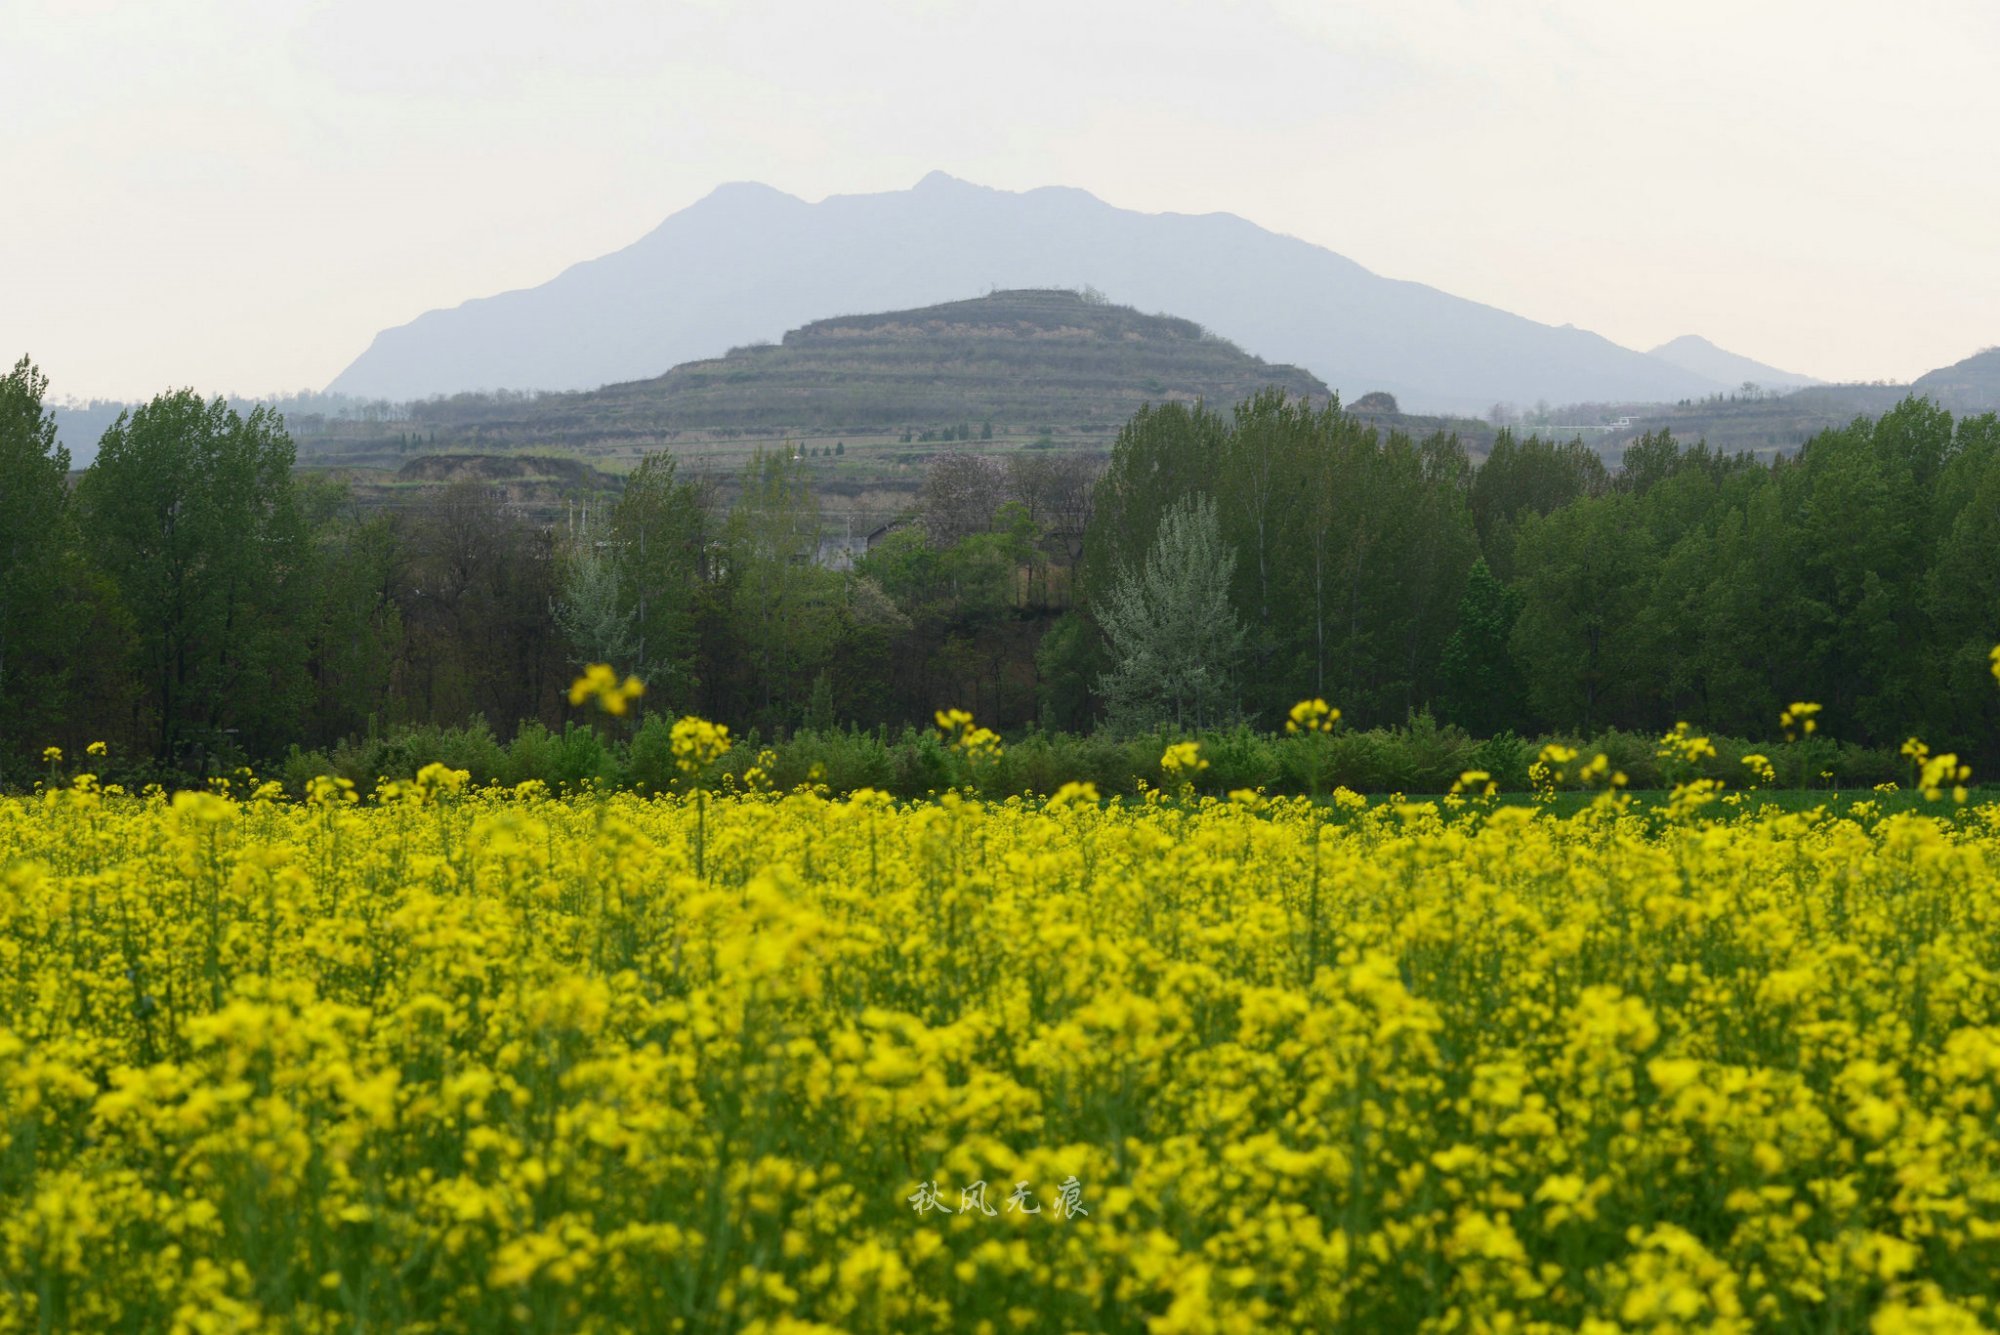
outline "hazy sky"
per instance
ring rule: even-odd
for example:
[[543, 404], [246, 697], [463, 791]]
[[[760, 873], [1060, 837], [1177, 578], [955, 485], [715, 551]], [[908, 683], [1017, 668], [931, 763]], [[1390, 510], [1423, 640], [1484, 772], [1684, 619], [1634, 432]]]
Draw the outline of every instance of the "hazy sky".
[[785, 0], [460, 0], [0, 0], [0, 357], [33, 354], [60, 396], [145, 396], [171, 385], [253, 393], [324, 385], [384, 327], [474, 296], [543, 282], [568, 264], [621, 247], [725, 180], [759, 180], [806, 198], [906, 188], [932, 168], [1003, 189], [1068, 184], [1142, 211], [1227, 211], [1339, 251], [1373, 269], [1644, 348], [1689, 331], [1775, 365], [1828, 378], [1903, 379], [2000, 341], [2000, 9], [1995, 0], [1368, 0], [1014, 0], [1008, 2]]

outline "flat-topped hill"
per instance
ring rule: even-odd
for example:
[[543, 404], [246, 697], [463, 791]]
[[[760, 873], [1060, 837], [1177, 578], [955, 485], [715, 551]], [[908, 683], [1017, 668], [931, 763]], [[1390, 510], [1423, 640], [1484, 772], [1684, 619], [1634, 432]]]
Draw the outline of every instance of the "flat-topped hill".
[[1295, 367], [1266, 363], [1187, 320], [1143, 313], [1063, 290], [1022, 290], [911, 310], [823, 319], [787, 333], [781, 343], [734, 348], [726, 356], [679, 365], [658, 377], [574, 393], [495, 397], [467, 395], [417, 406], [418, 419], [439, 445], [473, 432], [483, 444], [613, 446], [668, 440], [690, 431], [809, 436], [920, 433], [991, 422], [1004, 432], [1114, 431], [1143, 404], [1203, 399], [1224, 408], [1270, 385], [1322, 399], [1331, 393], [1320, 379]]
[[825, 319], [787, 333], [779, 346], [737, 349], [724, 358], [679, 366], [660, 378], [599, 390], [598, 400], [652, 404], [679, 426], [823, 426], [879, 429], [984, 420], [1070, 425], [1123, 423], [1143, 403], [1204, 398], [1219, 405], [1232, 404], [1269, 385], [1324, 399], [1331, 391], [1318, 378], [1295, 367], [1267, 364], [1184, 319], [1151, 315], [1059, 290], [1009, 291], [915, 310]]

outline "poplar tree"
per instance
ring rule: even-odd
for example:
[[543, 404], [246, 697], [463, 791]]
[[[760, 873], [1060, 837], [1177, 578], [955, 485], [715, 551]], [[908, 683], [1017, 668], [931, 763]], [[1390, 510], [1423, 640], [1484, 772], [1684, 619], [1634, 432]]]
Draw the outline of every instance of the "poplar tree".
[[44, 406], [48, 379], [24, 356], [0, 382], [0, 781], [4, 781], [12, 750], [34, 739], [16, 737], [16, 727], [37, 712], [34, 696], [47, 696], [57, 685], [36, 669], [46, 663], [63, 630], [60, 602], [67, 543], [66, 482], [70, 456], [57, 440], [54, 416]]
[[157, 760], [172, 765], [196, 757], [272, 751], [291, 738], [309, 690], [304, 667], [309, 549], [291, 478], [295, 449], [278, 414], [260, 406], [243, 418], [219, 398], [207, 403], [192, 391], [177, 391], [121, 415], [103, 437], [97, 458], [79, 486], [77, 497], [85, 543], [117, 589], [136, 634], [135, 673]]
[[[660, 451], [646, 456], [630, 476], [611, 518], [611, 539], [617, 562], [619, 608], [630, 616], [633, 658], [630, 670], [657, 691], [683, 696], [692, 683], [694, 648], [694, 603], [704, 571], [709, 533], [709, 496], [698, 481], [680, 479], [673, 456]], [[651, 703], [664, 708], [666, 697], [656, 693]]]
[[733, 630], [753, 672], [753, 693], [766, 721], [793, 717], [802, 709], [804, 692], [837, 640], [840, 581], [815, 563], [820, 533], [820, 511], [805, 464], [788, 451], [757, 451], [744, 469], [740, 492], [725, 524], [724, 556]]

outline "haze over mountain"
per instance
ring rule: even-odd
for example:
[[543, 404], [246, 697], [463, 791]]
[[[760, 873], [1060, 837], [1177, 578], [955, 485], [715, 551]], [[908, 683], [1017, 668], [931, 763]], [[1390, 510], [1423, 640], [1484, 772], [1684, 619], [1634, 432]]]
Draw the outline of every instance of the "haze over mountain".
[[989, 189], [933, 172], [910, 190], [805, 201], [756, 183], [723, 186], [621, 251], [574, 266], [540, 286], [469, 301], [385, 331], [329, 387], [330, 391], [401, 400], [476, 389], [578, 389], [660, 375], [671, 367], [835, 315], [922, 307], [1000, 288], [1095, 287], [1113, 301], [1197, 321], [1256, 355], [1314, 372], [1349, 400], [1369, 390], [1390, 390], [1410, 409], [1479, 411], [1495, 402], [1672, 401], [1735, 386], [1579, 329], [1549, 326], [1416, 283], [1382, 277], [1341, 255], [1228, 215], [1145, 214], [1113, 207], [1082, 190], [1055, 186], [1018, 193]]
[[1767, 390], [1799, 388], [1825, 383], [1816, 378], [1782, 370], [1720, 348], [1702, 336], [1690, 334], [1681, 336], [1651, 350], [1650, 355], [1693, 373], [1735, 388], [1747, 382]]

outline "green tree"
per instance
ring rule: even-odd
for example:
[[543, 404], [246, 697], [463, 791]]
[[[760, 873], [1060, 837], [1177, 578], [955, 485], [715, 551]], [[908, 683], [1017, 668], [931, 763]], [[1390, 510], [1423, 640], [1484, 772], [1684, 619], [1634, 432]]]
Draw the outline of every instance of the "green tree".
[[705, 577], [710, 533], [710, 495], [700, 481], [680, 479], [672, 455], [659, 451], [646, 456], [630, 476], [611, 518], [611, 539], [617, 560], [620, 607], [630, 613], [634, 639], [631, 671], [664, 695], [657, 695], [649, 702], [655, 707], [666, 705], [665, 695], [685, 698], [694, 686], [695, 631], [694, 622], [697, 593]]
[[1403, 718], [1433, 694], [1442, 653], [1456, 622], [1458, 604], [1478, 548], [1465, 498], [1469, 461], [1455, 436], [1440, 434], [1419, 443], [1394, 431], [1372, 462], [1379, 477], [1370, 498], [1380, 505], [1387, 520], [1385, 538], [1373, 567], [1374, 583], [1362, 597], [1375, 623], [1373, 650], [1364, 679], [1349, 695], [1358, 717]]
[[1670, 431], [1645, 432], [1624, 450], [1617, 479], [1618, 486], [1635, 494], [1643, 494], [1678, 471], [1681, 463], [1681, 452]]
[[984, 528], [942, 546], [913, 525], [892, 533], [857, 562], [856, 573], [876, 583], [904, 614], [908, 630], [898, 662], [889, 668], [912, 712], [921, 715], [936, 707], [967, 707], [994, 724], [1030, 716], [1026, 691], [1017, 692], [1019, 708], [1009, 715], [1009, 667], [1027, 665], [1033, 652], [1022, 636], [1021, 577], [1034, 566], [1038, 531], [1025, 502], [1008, 501], [986, 520]]
[[1183, 728], [1219, 724], [1240, 712], [1234, 677], [1245, 635], [1229, 596], [1237, 557], [1224, 543], [1213, 499], [1191, 495], [1168, 507], [1142, 570], [1125, 569], [1096, 612], [1109, 646], [1113, 666], [1100, 678], [1099, 687], [1114, 725], [1142, 730], [1164, 721]]
[[[1247, 645], [1251, 682], [1260, 687], [1279, 685], [1275, 668], [1297, 619], [1280, 606], [1295, 548], [1286, 540], [1295, 529], [1302, 479], [1301, 472], [1315, 436], [1325, 433], [1308, 399], [1290, 400], [1283, 390], [1271, 388], [1238, 405], [1224, 445], [1218, 489], [1233, 549], [1243, 554], [1237, 591], [1240, 604], [1248, 610]], [[1281, 685], [1277, 697], [1256, 689], [1258, 708], [1288, 707]]]
[[1582, 497], [1599, 494], [1609, 487], [1609, 474], [1601, 459], [1581, 441], [1558, 443], [1531, 436], [1518, 441], [1510, 430], [1501, 430], [1472, 480], [1469, 501], [1481, 550], [1497, 575], [1504, 579], [1512, 578], [1512, 536], [1528, 515], [1545, 515]]
[[279, 415], [261, 406], [242, 418], [221, 399], [206, 403], [190, 390], [162, 395], [118, 419], [101, 440], [98, 457], [78, 487], [84, 540], [115, 585], [136, 630], [137, 673], [156, 758], [167, 764], [236, 753], [268, 754], [293, 736], [306, 694], [303, 582], [310, 576], [310, 555], [291, 476], [295, 450]]
[[1228, 422], [1201, 404], [1176, 404], [1142, 406], [1120, 431], [1107, 466], [1094, 485], [1080, 573], [1083, 600], [1093, 606], [1110, 594], [1125, 569], [1143, 564], [1166, 511], [1192, 493], [1215, 494], [1221, 474], [1228, 437]]
[[629, 672], [638, 661], [640, 640], [637, 624], [637, 607], [622, 589], [619, 554], [600, 550], [586, 538], [573, 545], [561, 558], [559, 597], [554, 610], [555, 621], [573, 650], [572, 664], [608, 663], [622, 672]]
[[1607, 724], [1616, 705], [1639, 689], [1645, 667], [1635, 651], [1634, 621], [1650, 583], [1653, 558], [1649, 536], [1634, 520], [1631, 498], [1615, 494], [1581, 500], [1542, 516], [1530, 516], [1520, 531], [1515, 549], [1523, 604], [1511, 638], [1513, 655], [1526, 677], [1530, 701], [1549, 724], [1588, 731]]
[[[1699, 604], [1699, 669], [1708, 706], [1701, 721], [1707, 726], [1750, 736], [1770, 736], [1780, 709], [1791, 701], [1811, 697], [1810, 666], [1774, 627], [1798, 593], [1788, 552], [1792, 539], [1774, 485], [1768, 485], [1741, 505], [1717, 516], [1709, 578]], [[1666, 595], [1671, 602], [1676, 591], [1669, 584]], [[1670, 561], [1662, 579], [1674, 572]]]
[[1338, 699], [1350, 717], [1400, 720], [1434, 689], [1440, 655], [1455, 623], [1458, 600], [1477, 549], [1465, 503], [1465, 455], [1454, 437], [1440, 436], [1419, 443], [1397, 430], [1380, 439], [1376, 430], [1345, 416], [1323, 419], [1304, 446], [1306, 457], [1295, 484], [1304, 499], [1280, 545], [1279, 601], [1288, 613], [1274, 622], [1282, 643], [1263, 704], [1280, 712], [1303, 694]]
[[1934, 561], [1924, 576], [1924, 607], [1934, 637], [1928, 658], [1937, 665], [1931, 675], [1925, 736], [1944, 740], [1954, 747], [1979, 745], [1990, 753], [2000, 739], [2000, 695], [1989, 672], [1989, 650], [2000, 641], [2000, 563], [1993, 559], [2000, 546], [2000, 417], [1991, 414], [1959, 421], [1952, 456], [1937, 489], [1931, 531], [1938, 538]]
[[738, 497], [724, 525], [724, 554], [729, 630], [747, 660], [749, 706], [774, 727], [801, 717], [810, 682], [829, 657], [840, 635], [841, 579], [815, 563], [821, 527], [819, 506], [805, 465], [787, 450], [768, 452], [759, 449], [744, 468]]
[[60, 598], [70, 543], [67, 498], [68, 452], [58, 443], [53, 415], [44, 408], [47, 378], [24, 356], [0, 382], [0, 781], [4, 781], [12, 752], [33, 739], [17, 738], [17, 731], [39, 715], [44, 717], [60, 683], [53, 661], [65, 630]]
[[355, 508], [346, 488], [322, 478], [309, 478], [299, 483], [300, 503], [312, 538], [313, 596], [306, 665], [314, 689], [311, 710], [301, 721], [302, 743], [328, 746], [390, 712], [397, 663], [404, 652], [404, 623], [398, 597], [399, 572], [404, 557], [394, 519], [388, 514], [363, 514]]
[[1108, 666], [1101, 635], [1080, 612], [1070, 611], [1057, 618], [1042, 636], [1034, 649], [1038, 689], [1038, 720], [1045, 731], [1083, 732], [1091, 725], [1093, 687]]
[[1482, 558], [1474, 562], [1458, 607], [1457, 625], [1444, 649], [1440, 669], [1440, 712], [1448, 720], [1483, 738], [1510, 729], [1520, 731], [1526, 728], [1525, 686], [1509, 642], [1523, 602], [1519, 593], [1501, 584]]
[[1919, 683], [1932, 674], [1924, 653], [1932, 638], [1923, 622], [1922, 582], [1940, 536], [1928, 533], [1930, 498], [1952, 438], [1952, 419], [1921, 400], [1910, 400], [1872, 424], [1864, 421], [1817, 436], [1772, 477], [1771, 496], [1781, 542], [1762, 556], [1782, 574], [1782, 596], [1765, 611], [1763, 633], [1785, 649], [1780, 692], [1821, 703], [1849, 740], [1895, 741], [1906, 734], [1920, 708]]

